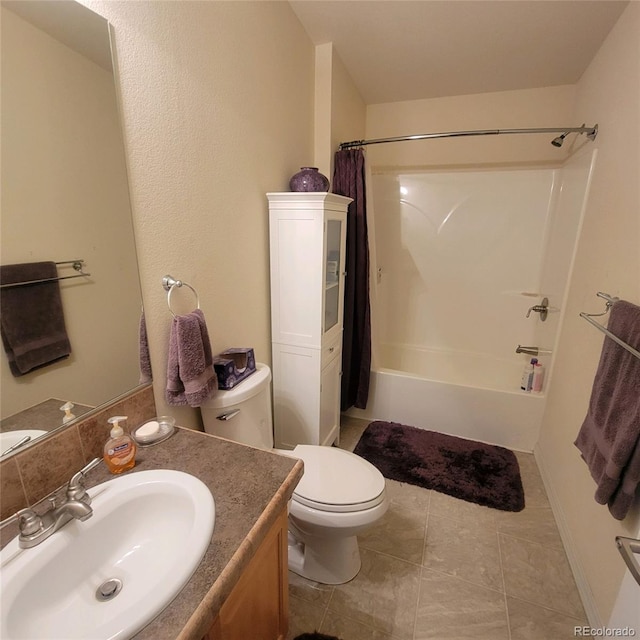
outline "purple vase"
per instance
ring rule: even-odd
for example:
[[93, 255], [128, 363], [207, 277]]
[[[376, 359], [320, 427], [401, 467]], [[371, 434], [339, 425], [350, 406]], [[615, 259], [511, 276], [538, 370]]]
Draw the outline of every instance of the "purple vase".
[[294, 192], [327, 192], [329, 188], [329, 181], [327, 177], [320, 173], [316, 167], [302, 167], [300, 171], [292, 176], [289, 183], [290, 190]]

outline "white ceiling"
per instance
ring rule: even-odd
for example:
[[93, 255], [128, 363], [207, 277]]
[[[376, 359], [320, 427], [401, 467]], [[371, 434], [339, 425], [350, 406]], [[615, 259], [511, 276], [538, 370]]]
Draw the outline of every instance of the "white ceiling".
[[629, 1], [603, 0], [290, 0], [291, 5], [314, 44], [332, 43], [367, 104], [540, 87], [577, 83]]
[[107, 20], [77, 2], [70, 0], [1, 0], [2, 6], [14, 12], [30, 23], [77, 52], [85, 56], [108, 71], [112, 73], [112, 64], [108, 24]]

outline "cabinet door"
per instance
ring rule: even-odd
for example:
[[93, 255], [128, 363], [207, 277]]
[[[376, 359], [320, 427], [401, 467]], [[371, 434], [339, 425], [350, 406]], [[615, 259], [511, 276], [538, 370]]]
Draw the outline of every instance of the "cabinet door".
[[340, 382], [341, 374], [341, 350], [337, 350], [336, 355], [324, 368], [321, 375], [320, 402], [320, 445], [329, 445], [339, 439], [340, 413], [340, 400], [341, 386]]
[[285, 509], [267, 535], [243, 574], [222, 607], [219, 614], [211, 628], [203, 640], [285, 640], [288, 628], [287, 513]]
[[325, 221], [324, 228], [324, 284], [323, 307], [323, 333], [325, 337], [329, 332], [341, 330], [343, 313], [344, 261], [345, 226], [343, 219], [333, 217], [329, 215]]
[[323, 444], [319, 441], [318, 420], [320, 408], [320, 372], [321, 351], [292, 345], [273, 343], [272, 348], [275, 448], [293, 449], [296, 444]]
[[270, 216], [271, 305], [272, 327], [272, 341], [294, 345], [316, 347], [320, 346], [322, 330], [323, 252], [323, 224], [322, 211], [271, 211]]

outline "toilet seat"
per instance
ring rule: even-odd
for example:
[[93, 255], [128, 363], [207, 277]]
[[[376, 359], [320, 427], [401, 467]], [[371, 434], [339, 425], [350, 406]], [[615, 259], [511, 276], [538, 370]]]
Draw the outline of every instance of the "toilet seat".
[[337, 513], [362, 511], [373, 508], [384, 501], [385, 479], [377, 468], [359, 456], [348, 451], [333, 447], [310, 445], [297, 445], [290, 454], [303, 460], [304, 464], [304, 474], [293, 493], [292, 499], [300, 504], [322, 511]]

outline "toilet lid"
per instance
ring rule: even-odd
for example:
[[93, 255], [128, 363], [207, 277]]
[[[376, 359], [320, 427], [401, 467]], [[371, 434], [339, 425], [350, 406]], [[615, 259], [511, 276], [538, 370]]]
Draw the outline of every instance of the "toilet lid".
[[302, 504], [326, 511], [358, 511], [370, 508], [381, 502], [384, 498], [385, 480], [379, 470], [366, 460], [350, 452], [331, 446], [299, 445], [290, 453], [304, 461], [304, 475], [294, 490], [293, 498]]

